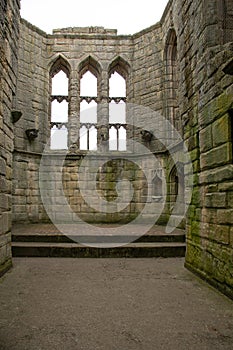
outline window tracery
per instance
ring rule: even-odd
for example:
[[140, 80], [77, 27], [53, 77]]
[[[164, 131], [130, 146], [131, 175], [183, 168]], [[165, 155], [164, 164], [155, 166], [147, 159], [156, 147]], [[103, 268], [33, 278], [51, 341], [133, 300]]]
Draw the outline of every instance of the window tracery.
[[97, 149], [97, 79], [88, 69], [84, 74], [80, 80], [80, 150], [93, 150]]
[[66, 64], [63, 59], [59, 57], [52, 67], [50, 74], [50, 84], [51, 88], [50, 103], [50, 148], [56, 150], [63, 149], [67, 149], [68, 145], [68, 126], [69, 104], [69, 70]]
[[121, 58], [117, 58], [110, 66], [109, 73], [109, 96], [108, 100], [109, 104], [109, 150], [125, 151], [127, 147], [126, 142], [127, 138], [126, 117], [126, 95], [127, 75], [128, 77], [127, 70], [128, 66]]

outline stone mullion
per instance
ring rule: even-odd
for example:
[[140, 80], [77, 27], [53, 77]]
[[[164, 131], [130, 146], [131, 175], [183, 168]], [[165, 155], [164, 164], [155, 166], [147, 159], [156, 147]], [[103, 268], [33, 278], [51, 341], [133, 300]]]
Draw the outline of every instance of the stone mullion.
[[[102, 73], [102, 77], [101, 82], [98, 87], [98, 98], [99, 102], [97, 108], [97, 147], [99, 147], [100, 146], [102, 142], [106, 142], [108, 141], [109, 137], [109, 132], [108, 128], [109, 120], [109, 111], [108, 90], [108, 73], [109, 72], [105, 71]], [[105, 143], [105, 147], [107, 151], [108, 147], [107, 143]]]
[[78, 75], [76, 71], [72, 71], [70, 75], [69, 88], [69, 122], [68, 143], [68, 147], [73, 144], [75, 143], [79, 148], [79, 141], [80, 119], [80, 91], [79, 80]]
[[119, 150], [119, 126], [116, 127], [117, 135], [117, 150]]
[[134, 136], [135, 132], [133, 124], [134, 124], [132, 109], [132, 104], [136, 105], [138, 102], [135, 97], [134, 94], [134, 77], [134, 73], [132, 70], [128, 76], [127, 75], [126, 82], [126, 100], [125, 117], [126, 127], [125, 125], [126, 131], [126, 148], [128, 151], [128, 144], [127, 146], [128, 140], [134, 139]]

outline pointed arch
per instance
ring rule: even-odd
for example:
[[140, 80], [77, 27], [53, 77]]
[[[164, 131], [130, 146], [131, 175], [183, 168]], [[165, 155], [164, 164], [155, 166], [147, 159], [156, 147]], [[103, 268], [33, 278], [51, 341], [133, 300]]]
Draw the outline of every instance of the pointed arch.
[[98, 97], [100, 93], [100, 88], [102, 68], [100, 64], [94, 57], [89, 55], [84, 59], [81, 62], [78, 67], [79, 81], [80, 115], [80, 130], [79, 139], [80, 149], [85, 150], [96, 149], [97, 145], [97, 125]]
[[50, 137], [50, 145], [51, 149], [67, 149], [68, 145], [68, 129], [69, 107], [69, 81], [70, 77], [71, 67], [67, 59], [60, 54], [50, 62], [49, 69], [49, 77], [50, 79], [49, 83], [50, 87], [49, 106]]
[[170, 195], [173, 196], [172, 201], [175, 201], [176, 198], [178, 194], [178, 193], [179, 175], [178, 170], [176, 166], [177, 165], [174, 165], [170, 172], [169, 177], [170, 181]]
[[130, 71], [130, 66], [128, 62], [123, 58], [121, 56], [117, 56], [110, 64], [108, 70], [109, 77], [115, 72], [116, 72], [122, 76], [125, 80], [127, 79]]
[[80, 63], [78, 67], [78, 71], [80, 78], [81, 79], [84, 74], [88, 71], [89, 71], [97, 78], [101, 75], [102, 69], [100, 64], [94, 57], [89, 55]]
[[177, 37], [176, 32], [174, 28], [170, 28], [167, 35], [165, 45], [164, 57], [166, 62], [171, 61], [176, 61], [177, 59]]
[[163, 183], [162, 176], [160, 174], [161, 170], [159, 168], [158, 170], [160, 171], [155, 171], [154, 175], [152, 179], [152, 196], [155, 197], [162, 197], [163, 195]]
[[171, 169], [169, 174], [169, 178], [179, 177], [183, 178], [184, 170], [184, 165], [180, 162], [178, 162], [174, 165], [173, 165]]
[[165, 45], [164, 56], [166, 68], [166, 74], [170, 75], [172, 80], [173, 89], [177, 89], [177, 79], [178, 81], [177, 74], [177, 37], [176, 32], [174, 28], [170, 28], [168, 32]]
[[165, 80], [166, 102], [166, 117], [171, 123], [178, 131], [182, 132], [182, 128], [180, 119], [178, 103], [178, 93], [177, 95], [178, 87], [178, 64], [177, 37], [175, 29], [172, 27], [168, 31], [165, 43], [164, 55], [165, 75]]
[[170, 199], [170, 210], [171, 212], [176, 204], [177, 207], [176, 203], [178, 203], [178, 207], [180, 207], [180, 212], [182, 212], [184, 203], [184, 192], [185, 188], [184, 175], [184, 166], [182, 163], [178, 162], [172, 168], [169, 174], [169, 178], [168, 182], [169, 186], [168, 191]]
[[121, 151], [126, 150], [127, 146], [126, 113], [126, 103], [128, 87], [128, 79], [130, 68], [129, 63], [121, 57], [117, 56], [109, 65], [108, 70], [108, 85], [109, 107], [109, 123], [111, 124], [111, 128], [109, 130], [109, 149]]
[[68, 61], [65, 57], [60, 54], [54, 58], [51, 62], [49, 66], [50, 76], [52, 78], [58, 73], [61, 71], [63, 71], [69, 79], [71, 68], [71, 67]]

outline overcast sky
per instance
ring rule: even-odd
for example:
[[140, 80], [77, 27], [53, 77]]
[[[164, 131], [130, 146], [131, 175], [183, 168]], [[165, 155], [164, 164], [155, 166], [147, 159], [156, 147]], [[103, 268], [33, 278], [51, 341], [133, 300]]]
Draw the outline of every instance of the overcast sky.
[[88, 0], [84, 1], [74, 0], [41, 0], [37, 1], [33, 0], [21, 0], [21, 16], [47, 33], [52, 33], [52, 29], [68, 27], [102, 26], [106, 28], [117, 29], [119, 34], [133, 34], [154, 24], [159, 21], [169, 0], [144, 0], [140, 1], [132, 0], [119, 0], [115, 1], [105, 0]]

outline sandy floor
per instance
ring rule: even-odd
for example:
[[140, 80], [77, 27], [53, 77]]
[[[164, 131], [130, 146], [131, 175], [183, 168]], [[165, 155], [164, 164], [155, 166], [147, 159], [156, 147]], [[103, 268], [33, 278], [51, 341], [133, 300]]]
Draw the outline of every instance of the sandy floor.
[[233, 302], [210, 287], [183, 268], [184, 260], [179, 258], [173, 259], [98, 259], [14, 258], [14, 268], [0, 280], [0, 350], [7, 350], [140, 350], [176, 350], [233, 349]]

